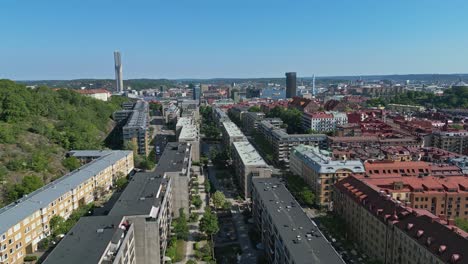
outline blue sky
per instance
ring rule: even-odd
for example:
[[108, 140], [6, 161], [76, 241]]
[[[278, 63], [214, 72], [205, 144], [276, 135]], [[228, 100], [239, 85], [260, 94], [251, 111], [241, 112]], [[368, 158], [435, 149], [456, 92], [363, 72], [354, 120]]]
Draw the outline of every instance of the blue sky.
[[204, 78], [227, 77], [280, 77], [287, 71], [297, 71], [299, 76], [354, 75], [424, 73], [468, 73], [468, 0], [437, 1], [433, 0], [245, 0], [131, 0], [124, 1], [116, 0], [1, 0], [0, 8], [0, 77], [20, 80], [90, 78], [113, 78], [113, 50], [122, 51], [124, 78]]

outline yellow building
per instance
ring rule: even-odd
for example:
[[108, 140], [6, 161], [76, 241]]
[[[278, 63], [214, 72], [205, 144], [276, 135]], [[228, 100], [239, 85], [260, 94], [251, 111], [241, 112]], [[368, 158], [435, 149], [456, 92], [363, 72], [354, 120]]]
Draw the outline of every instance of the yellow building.
[[363, 174], [365, 170], [361, 161], [357, 160], [332, 160], [330, 153], [317, 147], [306, 145], [299, 145], [293, 149], [290, 159], [290, 168], [291, 172], [300, 177], [311, 187], [315, 194], [316, 198], [316, 203], [321, 206], [327, 206], [331, 209], [332, 205], [331, 201], [333, 184], [342, 179], [352, 174]]
[[82, 205], [88, 204], [95, 200], [96, 191], [101, 189], [105, 190], [110, 188], [118, 177], [126, 175], [134, 168], [133, 159], [133, 152], [129, 151], [74, 151], [72, 155], [76, 155], [83, 158], [88, 154], [91, 161], [78, 169], [54, 181], [7, 206], [0, 209], [0, 264], [21, 263], [25, 255], [36, 251], [38, 242], [50, 234], [49, 221], [55, 215], [60, 215], [66, 219], [76, 209]]

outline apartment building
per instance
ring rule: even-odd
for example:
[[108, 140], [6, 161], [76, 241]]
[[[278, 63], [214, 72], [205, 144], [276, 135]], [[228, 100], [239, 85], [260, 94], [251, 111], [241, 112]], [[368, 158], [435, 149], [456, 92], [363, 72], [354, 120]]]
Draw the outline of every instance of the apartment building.
[[44, 264], [77, 263], [101, 264], [140, 263], [146, 264], [153, 263], [164, 263], [170, 228], [172, 208], [172, 179], [166, 175], [161, 177], [153, 172], [148, 173], [136, 173], [131, 179], [128, 185], [107, 215], [83, 217], [77, 223], [45, 260]]
[[258, 129], [263, 136], [271, 145], [273, 149], [273, 153], [274, 159], [278, 165], [282, 165], [289, 168], [290, 162], [290, 158], [292, 150], [296, 146], [302, 145], [306, 145], [315, 146], [321, 148], [325, 148], [327, 145], [327, 136], [323, 134], [289, 134], [283, 129], [278, 128], [268, 120], [263, 120], [265, 121], [260, 122]]
[[82, 217], [69, 232], [70, 235], [65, 236], [47, 257], [43, 263], [46, 264], [55, 264], [68, 263], [73, 264], [90, 263], [102, 264], [106, 263], [113, 264], [125, 263], [132, 264], [136, 264], [135, 243], [135, 225], [121, 216], [95, 216], [93, 217]]
[[250, 107], [251, 106], [245, 105], [235, 105], [228, 110], [229, 116], [230, 116], [234, 119], [232, 120], [237, 120], [241, 123], [244, 118], [245, 114], [249, 113], [248, 111]]
[[386, 109], [387, 110], [393, 111], [401, 113], [407, 113], [422, 112], [426, 110], [426, 108], [422, 106], [409, 105], [395, 104], [387, 104]]
[[255, 133], [257, 130], [259, 123], [265, 118], [265, 114], [260, 112], [248, 112], [243, 115], [242, 124], [244, 132], [249, 135]]
[[389, 178], [397, 176], [402, 176], [423, 177], [427, 176], [442, 177], [463, 176], [464, 175], [460, 167], [454, 165], [446, 164], [433, 164], [428, 162], [418, 161], [410, 161], [404, 162], [398, 161], [384, 160], [379, 161], [365, 161], [364, 164], [367, 177], [384, 178]]
[[163, 177], [164, 175], [171, 178], [172, 182], [172, 188], [177, 195], [172, 195], [172, 212], [175, 217], [179, 217], [179, 209], [183, 209], [187, 215], [189, 211], [189, 195], [192, 159], [191, 154], [191, 144], [187, 143], [169, 142], [159, 160], [158, 164], [154, 172], [159, 177]]
[[361, 136], [341, 137], [329, 136], [328, 141], [329, 147], [333, 148], [338, 147], [342, 147], [357, 146], [362, 148], [365, 147], [370, 147], [393, 146], [399, 146], [422, 147], [422, 140], [414, 137], [401, 136], [397, 137], [379, 138], [381, 137], [373, 135], [369, 135], [367, 136]]
[[221, 126], [222, 123], [226, 121], [230, 121], [229, 117], [228, 117], [227, 113], [220, 108], [216, 107], [214, 107], [212, 108], [212, 112], [213, 120], [218, 124], [216, 125]]
[[332, 264], [345, 263], [320, 231], [317, 226], [304, 212], [298, 203], [287, 189], [282, 181], [277, 178], [254, 178], [252, 181], [252, 212], [255, 225], [260, 232], [262, 242], [268, 263], [278, 264], [287, 263], [304, 264], [315, 263]]
[[183, 126], [178, 137], [178, 142], [184, 142], [189, 144], [191, 149], [191, 155], [192, 161], [197, 162], [200, 160], [200, 143], [199, 130], [197, 125], [195, 124], [189, 124], [184, 126]]
[[176, 124], [175, 130], [176, 134], [177, 138], [178, 137], [183, 126], [187, 125], [191, 125], [194, 124], [194, 119], [191, 117], [182, 117], [180, 118], [179, 118]]
[[450, 151], [456, 153], [464, 155], [468, 155], [468, 131], [450, 132], [443, 131], [433, 132], [431, 142], [431, 146]]
[[197, 100], [190, 100], [182, 99], [184, 100], [179, 100], [177, 104], [180, 109], [181, 115], [181, 117], [192, 117], [196, 119], [200, 118], [199, 117], [199, 101]]
[[124, 216], [128, 223], [134, 225], [136, 263], [140, 264], [161, 263], [165, 263], [165, 254], [170, 234], [170, 227], [174, 210], [174, 198], [176, 190], [174, 184], [176, 179], [168, 173], [161, 175], [159, 171], [144, 173], [138, 173], [133, 176], [132, 179], [113, 207], [109, 212], [109, 216]]
[[444, 219], [459, 218], [468, 219], [468, 178], [464, 176], [454, 176], [441, 178], [432, 176], [420, 177], [393, 176], [385, 178], [367, 177], [359, 177], [359, 179], [375, 189], [384, 192], [392, 198], [401, 202], [415, 209], [422, 209], [430, 211], [431, 213]]
[[424, 210], [407, 207], [400, 202], [381, 192], [372, 188], [353, 176], [350, 176], [336, 183], [333, 192], [334, 212], [342, 218], [346, 226], [348, 238], [358, 244], [365, 254], [385, 264], [398, 263], [407, 263], [411, 264], [424, 263], [468, 263], [467, 249], [468, 245], [467, 234], [453, 225], [453, 221], [445, 221]]
[[126, 124], [122, 127], [124, 145], [127, 142], [132, 142], [137, 148], [137, 153], [141, 155], [149, 155], [149, 135], [148, 120], [148, 116], [146, 113], [138, 111], [134, 111], [129, 118]]
[[163, 105], [163, 114], [165, 121], [166, 124], [171, 123], [177, 123], [177, 122], [180, 117], [180, 110], [175, 103], [170, 103], [166, 105]]
[[333, 160], [329, 151], [321, 150], [317, 147], [304, 145], [295, 146], [291, 155], [290, 170], [293, 174], [297, 175], [303, 179], [308, 185], [312, 187], [316, 197], [316, 204], [323, 207], [327, 207], [331, 210], [333, 205], [331, 201], [333, 184], [352, 174], [363, 175], [365, 170], [361, 161], [357, 160]]
[[[72, 211], [83, 205], [93, 202], [99, 190], [108, 190], [119, 176], [129, 174], [134, 168], [132, 151], [111, 151], [103, 152], [102, 156], [98, 157], [74, 171], [50, 183], [7, 206], [0, 209], [0, 264], [21, 263], [23, 258], [28, 254], [34, 253], [37, 249], [38, 242], [50, 234], [49, 220], [56, 214], [68, 219]], [[80, 151], [74, 151], [78, 155]]]
[[200, 159], [200, 141], [199, 128], [193, 117], [181, 117], [178, 121], [176, 125], [176, 136], [178, 142], [184, 142], [190, 144], [192, 153], [191, 154], [192, 161], [198, 162]]
[[271, 132], [276, 129], [281, 129], [281, 128], [283, 125], [283, 121], [279, 118], [264, 118], [266, 119], [260, 121], [257, 127], [257, 133], [262, 134], [266, 139], [270, 140], [272, 140], [268, 138], [271, 136]]
[[124, 103], [123, 106], [124, 110], [117, 111], [113, 113], [113, 119], [122, 127], [123, 143], [130, 142], [137, 148], [137, 153], [141, 155], [149, 155], [149, 123], [148, 125], [149, 117], [149, 104], [142, 100], [140, 100], [134, 103]]
[[231, 152], [232, 162], [235, 172], [237, 178], [242, 192], [245, 198], [249, 198], [251, 193], [252, 179], [257, 177], [264, 178], [271, 177], [272, 171], [270, 167], [266, 163], [253, 146], [247, 141], [243, 141], [241, 142], [233, 142]]
[[233, 142], [247, 141], [247, 139], [240, 129], [238, 128], [236, 124], [230, 121], [225, 121], [221, 123], [222, 141], [225, 147], [229, 150], [232, 145]]
[[320, 112], [312, 113], [304, 112], [302, 121], [303, 123], [303, 127], [305, 131], [310, 130], [318, 132], [328, 132], [336, 130], [337, 126], [347, 124], [348, 120], [346, 113], [336, 112]]

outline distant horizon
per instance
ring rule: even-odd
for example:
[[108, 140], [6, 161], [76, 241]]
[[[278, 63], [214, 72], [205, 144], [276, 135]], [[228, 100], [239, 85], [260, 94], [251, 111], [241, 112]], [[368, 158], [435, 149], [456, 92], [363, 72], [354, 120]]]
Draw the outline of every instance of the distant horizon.
[[[468, 77], [468, 73], [409, 73], [405, 74], [373, 74], [351, 75], [327, 75], [321, 76], [315, 75], [315, 79], [340, 78], [356, 78], [363, 77], [361, 78], [374, 77], [397, 76], [427, 75], [442, 76], [455, 76], [459, 75], [462, 77]], [[236, 79], [240, 80], [261, 79], [285, 79], [285, 75], [280, 77], [221, 77], [199, 78], [192, 78], [188, 77], [178, 78], [156, 78], [148, 77], [126, 78], [122, 79], [125, 81], [132, 80], [167, 80], [172, 81], [195, 80], [213, 80]], [[4, 78], [0, 75], [0, 79], [7, 79], [20, 82], [26, 82], [30, 81], [34, 82], [41, 81], [63, 81], [86, 80], [115, 80], [115, 77], [107, 78], [86, 78], [60, 79], [18, 79]], [[298, 74], [297, 77], [299, 79], [305, 78], [310, 79], [314, 77], [312, 75], [308, 76], [302, 76]]]

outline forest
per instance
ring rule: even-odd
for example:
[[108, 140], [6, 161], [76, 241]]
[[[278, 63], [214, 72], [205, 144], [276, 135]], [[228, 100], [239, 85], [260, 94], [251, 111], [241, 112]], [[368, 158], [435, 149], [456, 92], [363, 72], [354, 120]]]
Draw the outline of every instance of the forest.
[[84, 96], [68, 89], [52, 89], [45, 87], [40, 87], [32, 89], [9, 80], [0, 80], [0, 206], [17, 199], [24, 195], [61, 176], [77, 166], [76, 161], [64, 159], [65, 152], [72, 149], [104, 149], [104, 139], [113, 127], [113, 122], [110, 117], [115, 110], [119, 109], [125, 98], [113, 96], [111, 102], [105, 102]]
[[404, 93], [396, 95], [393, 97], [387, 99], [383, 98], [375, 98], [367, 101], [367, 106], [384, 106], [390, 103], [412, 105], [419, 105], [431, 108], [437, 108], [442, 109], [446, 108], [451, 109], [457, 109], [468, 108], [468, 87], [456, 87], [444, 90], [443, 96], [438, 96], [432, 93], [419, 91], [408, 91]]

